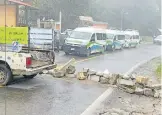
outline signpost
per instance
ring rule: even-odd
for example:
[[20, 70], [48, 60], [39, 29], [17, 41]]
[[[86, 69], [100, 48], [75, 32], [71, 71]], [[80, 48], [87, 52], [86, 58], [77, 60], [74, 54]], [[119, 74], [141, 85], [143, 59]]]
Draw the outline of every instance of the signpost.
[[13, 42], [14, 41], [20, 43], [18, 44], [27, 45], [28, 43], [28, 27], [0, 27], [0, 44], [12, 44]]

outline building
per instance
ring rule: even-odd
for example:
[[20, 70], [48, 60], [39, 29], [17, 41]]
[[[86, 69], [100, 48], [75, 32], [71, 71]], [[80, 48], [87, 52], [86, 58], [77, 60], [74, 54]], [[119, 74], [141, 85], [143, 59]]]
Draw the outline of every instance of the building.
[[29, 17], [29, 14], [31, 14], [31, 11], [36, 9], [35, 5], [32, 4], [33, 2], [34, 1], [35, 4], [36, 2], [36, 0], [5, 0], [0, 0], [0, 26], [6, 26], [10, 27], [21, 26], [28, 26], [32, 24], [28, 17]]

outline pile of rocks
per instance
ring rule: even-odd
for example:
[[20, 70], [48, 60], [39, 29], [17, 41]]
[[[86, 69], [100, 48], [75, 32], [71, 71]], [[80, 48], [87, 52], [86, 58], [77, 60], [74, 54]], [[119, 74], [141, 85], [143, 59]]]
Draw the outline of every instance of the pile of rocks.
[[70, 65], [65, 69], [54, 69], [47, 72], [47, 73], [52, 75], [53, 77], [58, 78], [67, 77], [71, 78], [75, 77], [75, 70], [76, 72], [75, 66], [71, 65]]
[[111, 73], [107, 70], [106, 70], [103, 72], [96, 72], [96, 71], [85, 68], [84, 67], [82, 74], [83, 72], [82, 76], [79, 76], [78, 74], [78, 79], [82, 80], [86, 79], [91, 80], [102, 83], [102, 84], [106, 84], [115, 85], [120, 89], [126, 92], [133, 94], [141, 95], [150, 96], [158, 98], [162, 97], [161, 96], [161, 84], [157, 84], [155, 85], [149, 84], [149, 79], [148, 77], [140, 76], [130, 75], [114, 74]]

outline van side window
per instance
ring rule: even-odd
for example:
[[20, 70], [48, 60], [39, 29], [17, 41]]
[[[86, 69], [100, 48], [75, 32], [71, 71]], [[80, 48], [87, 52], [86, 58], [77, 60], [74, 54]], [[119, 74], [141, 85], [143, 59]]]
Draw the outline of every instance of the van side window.
[[93, 34], [91, 38], [91, 41], [95, 41], [95, 34]]
[[96, 34], [97, 36], [97, 40], [102, 40], [102, 33], [98, 33]]

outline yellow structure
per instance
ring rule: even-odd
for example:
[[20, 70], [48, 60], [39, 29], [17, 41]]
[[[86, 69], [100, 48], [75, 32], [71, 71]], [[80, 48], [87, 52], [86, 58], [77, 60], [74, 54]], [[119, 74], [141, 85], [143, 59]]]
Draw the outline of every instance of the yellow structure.
[[[6, 25], [6, 26], [11, 27], [13, 26], [14, 28], [16, 25], [16, 6], [14, 5], [7, 5], [6, 7], [3, 5], [1, 5], [0, 8], [0, 26], [3, 27]], [[6, 10], [6, 14], [5, 12]]]

